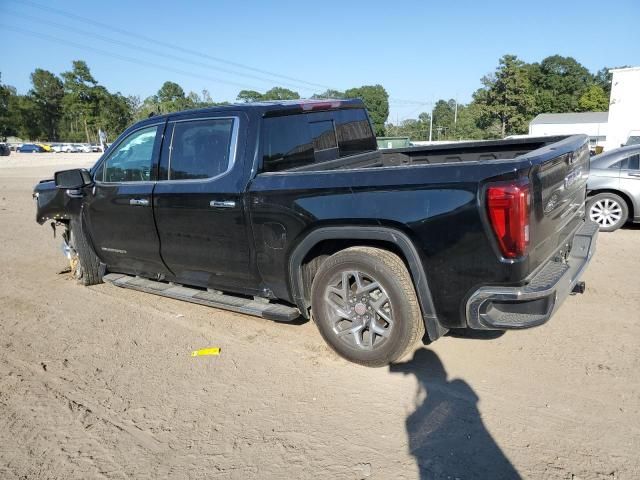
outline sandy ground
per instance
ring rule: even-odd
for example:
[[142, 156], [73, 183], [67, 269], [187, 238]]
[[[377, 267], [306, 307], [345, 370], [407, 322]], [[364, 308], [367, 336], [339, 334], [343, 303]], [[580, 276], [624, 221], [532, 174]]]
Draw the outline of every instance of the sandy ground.
[[[340, 360], [327, 349], [313, 324], [286, 325], [104, 285], [84, 288], [61, 272], [66, 265], [49, 227], [35, 224], [31, 186], [58, 168], [90, 164], [94, 156], [23, 155], [23, 167], [19, 155], [0, 157], [0, 359], [0, 479], [83, 478], [283, 478], [390, 479], [437, 478], [640, 479], [640, 229], [632, 227], [600, 236], [598, 251], [586, 275], [587, 294], [569, 298], [550, 323], [537, 329], [476, 338], [447, 336], [401, 364], [382, 369], [367, 369]], [[190, 357], [191, 350], [212, 346], [223, 348], [218, 357]]]

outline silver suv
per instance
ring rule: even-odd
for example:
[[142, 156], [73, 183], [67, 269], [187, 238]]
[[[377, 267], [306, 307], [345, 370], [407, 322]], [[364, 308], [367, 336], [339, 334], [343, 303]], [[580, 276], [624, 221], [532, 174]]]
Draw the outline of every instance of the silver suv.
[[587, 209], [589, 218], [598, 223], [601, 231], [614, 231], [624, 225], [627, 221], [640, 222], [640, 145], [632, 145], [612, 150], [596, 156], [592, 157], [587, 188], [588, 192]]

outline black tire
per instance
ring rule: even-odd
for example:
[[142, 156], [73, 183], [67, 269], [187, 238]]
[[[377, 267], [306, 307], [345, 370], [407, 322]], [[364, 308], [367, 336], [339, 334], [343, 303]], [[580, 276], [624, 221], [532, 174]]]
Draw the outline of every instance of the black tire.
[[613, 193], [606, 192], [601, 193], [589, 198], [587, 202], [587, 217], [591, 220], [599, 223], [599, 230], [605, 232], [612, 232], [623, 226], [628, 221], [628, 207], [626, 201], [621, 197]]
[[100, 270], [100, 261], [88, 241], [83, 229], [83, 222], [77, 218], [73, 218], [70, 223], [70, 245], [77, 255], [77, 261], [72, 273], [79, 283], [86, 286], [102, 283], [102, 276]]
[[[382, 367], [400, 359], [412, 351], [416, 343], [424, 334], [424, 325], [412, 280], [403, 261], [396, 255], [386, 250], [370, 247], [352, 247], [336, 253], [323, 262], [314, 278], [311, 289], [312, 316], [323, 338], [336, 353], [349, 361], [370, 367]], [[357, 281], [363, 286], [355, 301]], [[345, 307], [339, 307], [340, 314], [336, 309], [337, 305]], [[374, 287], [370, 292], [363, 290]], [[347, 308], [349, 318], [345, 318]], [[385, 317], [392, 321], [387, 322]]]

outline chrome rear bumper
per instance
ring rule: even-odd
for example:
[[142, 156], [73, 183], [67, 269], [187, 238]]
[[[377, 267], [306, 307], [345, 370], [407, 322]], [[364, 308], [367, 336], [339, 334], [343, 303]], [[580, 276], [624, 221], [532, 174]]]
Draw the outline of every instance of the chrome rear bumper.
[[575, 289], [579, 291], [583, 284], [579, 284], [580, 278], [593, 255], [595, 250], [598, 227], [596, 223], [588, 221], [574, 233], [571, 251], [566, 262], [550, 261], [525, 285], [516, 287], [497, 287], [491, 286], [481, 287], [473, 293], [467, 302], [466, 309], [467, 324], [471, 329], [522, 329], [540, 325], [548, 321], [568, 295]]

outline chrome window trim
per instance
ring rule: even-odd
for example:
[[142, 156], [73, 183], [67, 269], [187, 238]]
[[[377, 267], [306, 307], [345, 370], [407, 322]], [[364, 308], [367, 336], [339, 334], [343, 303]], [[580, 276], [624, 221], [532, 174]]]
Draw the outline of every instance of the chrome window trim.
[[[133, 130], [118, 143], [110, 148], [111, 152], [95, 166], [96, 170], [104, 166], [106, 162], [110, 159], [112, 155], [123, 142], [135, 133], [148, 128], [161, 126], [166, 122], [162, 121], [157, 123], [147, 124]], [[143, 184], [152, 184], [157, 182], [154, 180], [129, 181], [113, 182], [107, 182], [103, 180], [99, 180], [94, 176], [93, 180], [96, 185], [125, 185], [134, 184], [138, 185]], [[104, 167], [102, 171], [104, 180], [105, 171]], [[151, 167], [153, 171], [153, 160]], [[156, 130], [156, 135], [159, 133]]]
[[[194, 122], [209, 120], [233, 120], [229, 152], [229, 162], [226, 170], [213, 177], [197, 179], [174, 179], [158, 180], [158, 183], [167, 184], [202, 183], [210, 182], [221, 178], [229, 173], [235, 165], [237, 153], [240, 117], [235, 116], [216, 116], [196, 118], [190, 118], [175, 120], [168, 120], [168, 127], [170, 123], [174, 127], [175, 123]], [[167, 176], [170, 176], [171, 153], [171, 149], [167, 166]], [[171, 148], [173, 143], [173, 135], [174, 129], [172, 129]]]

